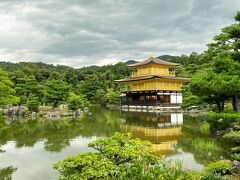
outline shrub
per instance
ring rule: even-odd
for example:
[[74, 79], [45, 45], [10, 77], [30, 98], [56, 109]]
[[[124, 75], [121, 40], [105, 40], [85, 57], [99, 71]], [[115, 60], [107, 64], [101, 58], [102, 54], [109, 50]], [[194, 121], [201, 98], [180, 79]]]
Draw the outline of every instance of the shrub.
[[221, 161], [212, 162], [208, 164], [209, 165], [205, 167], [203, 171], [205, 175], [206, 174], [211, 173], [223, 175], [231, 174], [233, 169], [232, 164], [231, 165], [230, 161], [226, 160], [219, 160]]
[[86, 106], [88, 106], [88, 100], [83, 96], [79, 95], [79, 96], [73, 93], [71, 93], [69, 94], [68, 103], [68, 108], [71, 110], [75, 111]]
[[38, 98], [34, 97], [35, 98], [32, 98], [28, 101], [27, 106], [29, 111], [34, 112], [38, 112], [39, 110], [39, 102]]
[[200, 179], [201, 180], [225, 180], [225, 178], [219, 174], [211, 173], [205, 173], [207, 174], [203, 174]]
[[224, 135], [224, 139], [225, 138], [236, 143], [240, 143], [240, 131], [232, 131]]
[[235, 147], [231, 148], [231, 152], [236, 153], [240, 153], [240, 146]]
[[162, 161], [161, 164], [153, 166], [149, 165], [148, 162], [144, 161], [138, 161], [138, 162], [128, 166], [123, 167], [121, 172], [117, 178], [118, 179], [140, 179], [138, 180], [147, 179], [151, 180], [160, 179], [165, 179], [170, 180], [181, 179], [188, 180], [193, 179], [193, 176], [183, 170], [181, 162], [177, 162], [172, 163], [171, 161]]
[[232, 159], [235, 160], [240, 161], [240, 153], [235, 153], [231, 155]]
[[221, 113], [210, 113], [210, 114], [206, 116], [207, 122], [210, 124], [211, 130], [224, 130], [230, 127], [231, 124], [235, 122], [240, 123], [240, 114]]
[[192, 179], [191, 175], [183, 171], [181, 165], [177, 164], [174, 166], [170, 163], [152, 154], [153, 150], [152, 146], [150, 142], [144, 141], [137, 139], [132, 139], [131, 134], [125, 135], [115, 133], [113, 137], [108, 138], [104, 139], [99, 139], [89, 144], [89, 147], [91, 147], [98, 151], [97, 152], [91, 153], [79, 154], [69, 157], [62, 161], [57, 162], [54, 166], [60, 173], [60, 179], [140, 179], [147, 179], [151, 180], [158, 179], [167, 179], [171, 180], [180, 179]]

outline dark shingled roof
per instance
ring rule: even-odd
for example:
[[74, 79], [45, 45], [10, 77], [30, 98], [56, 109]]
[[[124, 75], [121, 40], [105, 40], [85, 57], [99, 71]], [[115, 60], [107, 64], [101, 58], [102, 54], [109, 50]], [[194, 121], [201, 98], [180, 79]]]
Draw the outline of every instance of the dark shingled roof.
[[114, 81], [117, 82], [127, 82], [134, 81], [145, 80], [154, 78], [167, 79], [173, 80], [186, 81], [184, 82], [190, 81], [190, 78], [175, 77], [173, 76], [165, 76], [151, 75], [147, 75], [149, 76], [136, 77], [132, 77], [124, 79], [116, 80]]
[[179, 64], [175, 63], [168, 62], [157, 58], [158, 57], [151, 57], [147, 59], [147, 60], [132, 64], [126, 66], [130, 67], [134, 67], [141, 66], [149, 64], [152, 64], [150, 63], [154, 64], [166, 66], [179, 66]]

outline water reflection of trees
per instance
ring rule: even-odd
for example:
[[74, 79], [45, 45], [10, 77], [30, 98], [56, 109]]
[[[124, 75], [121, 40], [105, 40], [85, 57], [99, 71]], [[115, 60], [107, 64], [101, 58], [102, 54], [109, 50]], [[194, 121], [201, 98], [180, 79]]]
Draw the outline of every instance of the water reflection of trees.
[[86, 114], [82, 117], [77, 119], [72, 119], [68, 118], [57, 120], [46, 119], [13, 121], [6, 124], [4, 120], [0, 120], [0, 145], [3, 145], [7, 143], [7, 141], [16, 141], [16, 147], [18, 148], [26, 146], [27, 147], [33, 147], [35, 143], [41, 140], [44, 140], [44, 147], [46, 151], [55, 152], [59, 152], [64, 148], [70, 145], [70, 140], [75, 138], [79, 136], [87, 137], [98, 136], [110, 136], [116, 131], [120, 131], [120, 122], [118, 114], [117, 116], [118, 111], [114, 112], [108, 110], [104, 110], [99, 108], [94, 108], [92, 111], [92, 115]]
[[194, 159], [199, 163], [205, 165], [212, 161], [215, 161], [221, 159], [228, 158], [229, 154], [228, 153], [228, 144], [220, 139], [218, 139], [215, 137], [208, 136], [201, 134], [200, 128], [202, 124], [203, 121], [199, 117], [185, 116], [184, 123], [182, 127], [182, 133], [184, 134], [184, 138], [180, 141], [177, 143], [178, 147], [182, 149], [185, 152], [189, 152], [193, 154], [194, 155]]
[[168, 114], [159, 115], [147, 113], [138, 113], [122, 112], [100, 108], [91, 108], [90, 111], [92, 115], [86, 114], [77, 119], [65, 118], [58, 120], [45, 119], [31, 120], [18, 120], [5, 122], [5, 120], [0, 118], [0, 147], [10, 141], [15, 141], [17, 149], [25, 146], [28, 147], [33, 147], [36, 142], [40, 141], [44, 141], [44, 147], [46, 151], [53, 152], [59, 152], [70, 145], [70, 140], [79, 136], [86, 137], [107, 137], [112, 135], [116, 131], [125, 133], [128, 132], [133, 132], [134, 137], [138, 137], [144, 140], [150, 140], [162, 154], [177, 153], [175, 146], [176, 145], [185, 152], [189, 152], [193, 154], [196, 161], [202, 164], [205, 164], [210, 161], [221, 159], [221, 156], [225, 157], [228, 156], [227, 151], [227, 144], [223, 143], [219, 140], [212, 137], [204, 136], [200, 134], [200, 128], [202, 121], [190, 116], [184, 116], [184, 122], [183, 126], [170, 125], [166, 126], [162, 126], [163, 123], [169, 124], [171, 121], [171, 116]]
[[11, 166], [10, 166], [8, 167], [7, 167], [0, 169], [0, 179], [3, 180], [11, 180], [12, 178], [12, 174], [18, 169]]

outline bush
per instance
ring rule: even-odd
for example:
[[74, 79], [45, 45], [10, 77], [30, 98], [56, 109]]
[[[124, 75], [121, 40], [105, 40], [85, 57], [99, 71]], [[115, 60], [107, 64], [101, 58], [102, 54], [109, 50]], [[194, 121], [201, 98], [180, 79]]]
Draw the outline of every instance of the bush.
[[205, 117], [207, 120], [207, 121], [210, 125], [212, 131], [220, 130], [224, 130], [230, 127], [232, 123], [236, 122], [239, 123], [240, 123], [240, 114], [221, 113], [211, 113]]
[[205, 173], [207, 174], [203, 174], [200, 179], [201, 180], [225, 180], [225, 178], [219, 174], [211, 173]]
[[153, 155], [153, 149], [151, 143], [147, 141], [142, 141], [138, 139], [132, 139], [131, 134], [125, 135], [115, 133], [113, 137], [108, 138], [104, 139], [99, 139], [89, 144], [89, 147], [93, 148], [98, 151], [94, 153], [79, 154], [71, 156], [62, 161], [57, 162], [54, 166], [60, 173], [60, 179], [147, 179], [151, 180], [158, 179], [167, 179], [171, 180], [180, 179], [192, 179], [191, 175], [183, 171], [180, 164], [173, 165], [169, 162], [165, 161], [157, 156]]
[[83, 96], [79, 96], [73, 93], [71, 93], [69, 94], [68, 103], [68, 108], [71, 110], [75, 111], [86, 106], [88, 106], [88, 100]]
[[235, 160], [240, 161], [240, 153], [235, 153], [231, 155], [232, 159]]
[[240, 146], [235, 147], [231, 148], [231, 152], [236, 153], [240, 153]]
[[39, 102], [38, 98], [34, 97], [35, 98], [32, 98], [28, 101], [27, 106], [29, 111], [34, 112], [38, 112], [39, 110]]
[[240, 131], [232, 131], [224, 135], [224, 139], [225, 138], [231, 141], [236, 143], [240, 143]]
[[226, 175], [231, 174], [233, 170], [232, 163], [231, 165], [230, 161], [226, 160], [219, 160], [221, 161], [212, 162], [208, 164], [209, 165], [205, 167], [203, 171], [205, 175], [206, 174], [211, 173], [215, 174]]

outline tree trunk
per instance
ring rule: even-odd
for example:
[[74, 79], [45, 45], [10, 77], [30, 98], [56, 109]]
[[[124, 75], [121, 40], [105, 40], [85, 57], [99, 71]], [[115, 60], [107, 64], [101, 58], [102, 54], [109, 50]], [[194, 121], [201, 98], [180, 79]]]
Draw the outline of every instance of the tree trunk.
[[222, 101], [221, 104], [221, 112], [225, 111], [224, 110], [224, 101]]
[[226, 101], [220, 101], [216, 103], [217, 105], [218, 111], [219, 113], [224, 111], [224, 102]]
[[218, 112], [221, 112], [221, 103], [219, 102], [215, 103], [217, 104]]
[[238, 95], [234, 95], [232, 98], [232, 102], [233, 110], [236, 112], [240, 112], [240, 103], [238, 101]]

